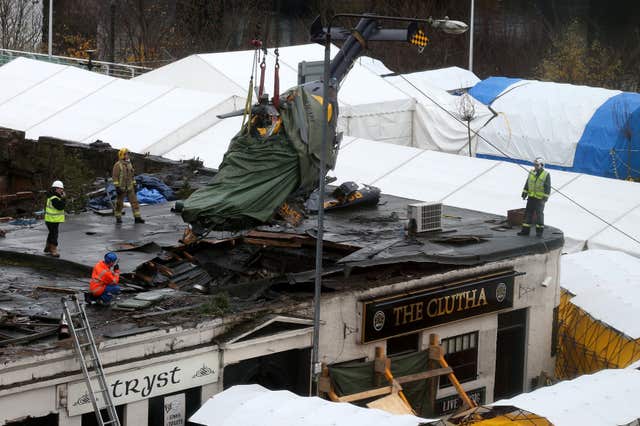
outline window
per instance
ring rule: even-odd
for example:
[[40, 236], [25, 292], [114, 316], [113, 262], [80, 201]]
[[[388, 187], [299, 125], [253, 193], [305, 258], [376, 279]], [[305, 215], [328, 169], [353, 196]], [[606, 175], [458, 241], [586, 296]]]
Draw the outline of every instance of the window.
[[387, 356], [391, 356], [414, 352], [419, 351], [419, 343], [420, 333], [415, 333], [406, 335], [387, 339]]
[[[441, 344], [445, 354], [445, 359], [452, 369], [459, 382], [465, 382], [477, 379], [478, 339], [478, 332], [474, 332], [443, 339], [442, 338]], [[440, 388], [444, 388], [452, 385], [447, 376], [440, 376]]]

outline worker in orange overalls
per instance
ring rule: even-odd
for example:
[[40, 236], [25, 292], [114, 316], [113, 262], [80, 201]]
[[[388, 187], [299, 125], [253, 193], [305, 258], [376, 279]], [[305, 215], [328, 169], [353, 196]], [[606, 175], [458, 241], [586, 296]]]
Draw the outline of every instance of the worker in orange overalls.
[[89, 304], [93, 302], [104, 305], [109, 305], [115, 295], [120, 294], [119, 277], [119, 268], [117, 254], [110, 252], [104, 256], [104, 260], [100, 261], [94, 266], [90, 283], [90, 292], [85, 294], [85, 301]]

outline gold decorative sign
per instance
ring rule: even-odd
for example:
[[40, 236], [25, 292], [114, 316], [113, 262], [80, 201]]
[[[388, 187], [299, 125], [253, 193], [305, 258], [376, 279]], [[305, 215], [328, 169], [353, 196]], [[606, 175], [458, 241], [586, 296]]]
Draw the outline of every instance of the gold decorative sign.
[[487, 278], [483, 278], [470, 282], [452, 283], [437, 289], [429, 289], [406, 294], [386, 297], [364, 302], [363, 311], [362, 344], [417, 331], [445, 323], [512, 307], [513, 301], [514, 271]]

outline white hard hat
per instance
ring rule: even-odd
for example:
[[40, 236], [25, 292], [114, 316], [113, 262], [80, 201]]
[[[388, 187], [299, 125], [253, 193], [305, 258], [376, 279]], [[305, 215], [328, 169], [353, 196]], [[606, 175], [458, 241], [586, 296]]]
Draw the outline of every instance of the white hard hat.
[[537, 164], [544, 165], [544, 159], [542, 157], [538, 157], [534, 160], [534, 164]]
[[57, 180], [53, 182], [51, 186], [53, 188], [57, 188], [64, 189], [64, 186], [62, 182], [58, 180]]

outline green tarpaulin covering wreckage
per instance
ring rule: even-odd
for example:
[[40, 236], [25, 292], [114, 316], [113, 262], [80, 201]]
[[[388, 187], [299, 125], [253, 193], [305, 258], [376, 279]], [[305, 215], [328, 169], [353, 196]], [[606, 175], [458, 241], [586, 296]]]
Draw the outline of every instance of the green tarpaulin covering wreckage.
[[[196, 223], [202, 227], [213, 229], [241, 227], [245, 224], [268, 221], [279, 206], [283, 204], [289, 195], [297, 191], [310, 192], [317, 186], [321, 145], [323, 110], [320, 97], [314, 97], [299, 86], [283, 94], [286, 101], [280, 104], [280, 114], [284, 130], [267, 138], [255, 136], [244, 127], [232, 140], [216, 175], [211, 183], [195, 192], [185, 201], [182, 216], [185, 222]], [[333, 168], [337, 153], [332, 144], [328, 144], [327, 161], [328, 168]]]

